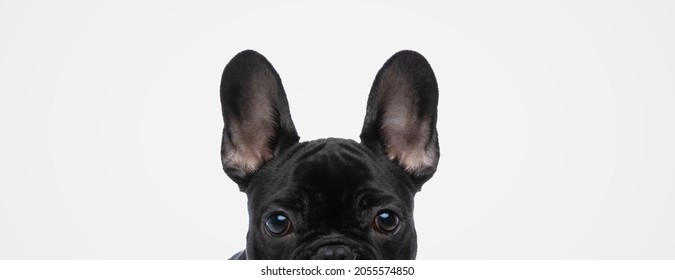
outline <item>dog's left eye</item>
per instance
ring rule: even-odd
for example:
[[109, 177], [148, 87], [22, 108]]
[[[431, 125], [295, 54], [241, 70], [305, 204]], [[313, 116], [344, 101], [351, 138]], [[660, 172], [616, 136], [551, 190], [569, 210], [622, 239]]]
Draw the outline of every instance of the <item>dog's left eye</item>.
[[291, 227], [291, 223], [287, 216], [281, 213], [275, 213], [267, 218], [265, 225], [269, 233], [274, 236], [282, 236], [290, 233]]
[[400, 221], [397, 215], [391, 211], [387, 210], [383, 210], [378, 213], [374, 219], [374, 228], [380, 232], [390, 234], [388, 233], [393, 233], [398, 229]]

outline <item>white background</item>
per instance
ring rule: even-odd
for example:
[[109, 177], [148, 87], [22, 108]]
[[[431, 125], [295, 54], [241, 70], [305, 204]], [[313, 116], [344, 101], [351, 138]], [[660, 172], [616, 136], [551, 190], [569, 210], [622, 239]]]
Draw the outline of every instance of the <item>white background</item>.
[[305, 141], [329, 136], [358, 139], [372, 78], [387, 58], [400, 49], [414, 49], [426, 56], [436, 73], [441, 92], [438, 125], [442, 155], [437, 173], [416, 197], [416, 214], [420, 259], [675, 259], [675, 21], [675, 5], [668, 1], [543, 1], [380, 2], [350, 1], [319, 3], [312, 1], [252, 3], [141, 1], [0, 1], [0, 259], [225, 259], [244, 247], [247, 222], [246, 198], [222, 172], [219, 155], [222, 124], [218, 92], [222, 68], [239, 50], [256, 49], [267, 57], [282, 76], [297, 129]]

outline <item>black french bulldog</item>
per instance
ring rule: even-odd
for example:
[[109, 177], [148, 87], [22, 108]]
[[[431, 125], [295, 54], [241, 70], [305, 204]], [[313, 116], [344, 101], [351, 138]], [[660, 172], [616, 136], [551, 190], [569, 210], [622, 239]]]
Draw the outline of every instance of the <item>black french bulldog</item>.
[[352, 140], [332, 138], [301, 142], [292, 121], [287, 100], [280, 77], [267, 59], [255, 51], [247, 50], [238, 54], [227, 64], [222, 75], [220, 94], [224, 124], [221, 153], [224, 171], [248, 197], [249, 225], [246, 249], [230, 259], [415, 259], [417, 250], [416, 235], [413, 218], [413, 202], [415, 194], [435, 172], [440, 155], [436, 128], [438, 96], [438, 86], [433, 70], [423, 56], [413, 51], [401, 51], [392, 56], [378, 72], [369, 95], [366, 113], [359, 144]]

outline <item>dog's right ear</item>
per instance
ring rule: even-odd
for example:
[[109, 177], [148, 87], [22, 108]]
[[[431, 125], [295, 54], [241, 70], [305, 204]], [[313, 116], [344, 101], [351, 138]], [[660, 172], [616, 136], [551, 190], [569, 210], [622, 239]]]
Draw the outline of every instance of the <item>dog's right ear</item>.
[[221, 148], [221, 156], [224, 172], [239, 185], [240, 190], [244, 191], [246, 183], [252, 174], [256, 172], [262, 164], [270, 160], [281, 151], [298, 142], [299, 138], [291, 118], [287, 99], [279, 76], [273, 67], [265, 57], [251, 49], [241, 52], [231, 59], [225, 68], [221, 78], [220, 95], [224, 125]]

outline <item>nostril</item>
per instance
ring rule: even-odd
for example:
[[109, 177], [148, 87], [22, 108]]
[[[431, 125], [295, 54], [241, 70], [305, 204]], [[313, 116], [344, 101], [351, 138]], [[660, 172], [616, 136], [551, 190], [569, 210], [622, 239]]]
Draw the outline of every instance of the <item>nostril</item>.
[[333, 250], [324, 250], [323, 253], [323, 259], [326, 260], [330, 260], [335, 259], [335, 254]]
[[345, 247], [339, 247], [334, 250], [335, 259], [345, 259], [346, 251], [344, 248]]

